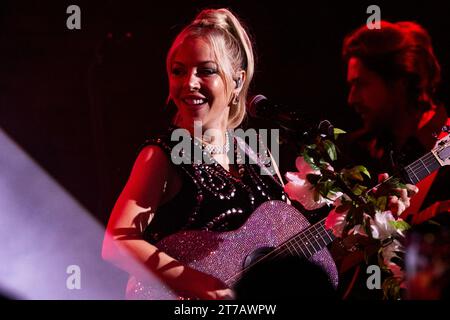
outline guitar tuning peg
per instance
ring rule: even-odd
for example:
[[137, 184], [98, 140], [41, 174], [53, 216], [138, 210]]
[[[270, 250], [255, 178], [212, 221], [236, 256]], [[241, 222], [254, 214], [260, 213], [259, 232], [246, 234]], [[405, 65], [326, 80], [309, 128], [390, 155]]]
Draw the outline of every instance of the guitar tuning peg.
[[444, 132], [449, 133], [450, 133], [450, 126], [448, 125], [444, 125], [446, 126], [443, 126], [441, 130]]
[[437, 139], [438, 138], [438, 134], [435, 132], [433, 132], [432, 135], [433, 138]]

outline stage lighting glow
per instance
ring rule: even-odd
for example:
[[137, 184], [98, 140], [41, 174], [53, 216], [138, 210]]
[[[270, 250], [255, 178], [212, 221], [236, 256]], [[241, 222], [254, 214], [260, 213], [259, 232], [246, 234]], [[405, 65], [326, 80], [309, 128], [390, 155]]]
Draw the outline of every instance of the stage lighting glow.
[[18, 299], [124, 299], [128, 275], [101, 259], [101, 251], [105, 228], [97, 221], [60, 185], [0, 129], [0, 293], [7, 298]]

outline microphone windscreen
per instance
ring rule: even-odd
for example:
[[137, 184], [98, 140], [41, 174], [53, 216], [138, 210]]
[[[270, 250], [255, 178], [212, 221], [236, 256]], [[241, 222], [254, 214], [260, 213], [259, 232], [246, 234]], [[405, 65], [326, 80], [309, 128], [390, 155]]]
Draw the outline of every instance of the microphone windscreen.
[[254, 96], [250, 99], [248, 106], [248, 113], [253, 117], [258, 117], [258, 105], [263, 101], [267, 101], [268, 99], [263, 95], [259, 94]]

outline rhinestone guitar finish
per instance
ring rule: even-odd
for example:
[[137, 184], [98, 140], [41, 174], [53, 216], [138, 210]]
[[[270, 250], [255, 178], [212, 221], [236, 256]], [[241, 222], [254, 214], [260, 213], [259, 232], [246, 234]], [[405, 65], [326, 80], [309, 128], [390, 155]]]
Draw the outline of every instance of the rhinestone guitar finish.
[[[275, 200], [265, 202], [256, 209], [243, 226], [234, 231], [221, 232], [209, 231], [184, 231], [168, 236], [157, 243], [157, 247], [182, 263], [190, 267], [211, 275], [231, 286], [238, 280], [242, 269], [244, 259], [255, 250], [262, 247], [277, 247], [310, 226], [309, 222], [298, 210], [282, 201]], [[133, 279], [128, 283], [127, 298], [132, 299], [171, 299], [172, 292], [164, 285], [145, 283]], [[327, 249], [323, 248], [316, 252], [311, 257], [305, 256], [318, 265], [327, 273], [332, 284], [336, 289], [338, 282], [338, 273], [333, 260]]]

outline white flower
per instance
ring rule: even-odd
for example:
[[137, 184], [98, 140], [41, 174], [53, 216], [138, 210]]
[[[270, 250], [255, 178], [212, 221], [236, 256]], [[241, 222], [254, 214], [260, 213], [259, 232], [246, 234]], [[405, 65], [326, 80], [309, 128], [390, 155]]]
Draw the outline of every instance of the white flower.
[[[364, 225], [359, 224], [357, 225], [356, 225], [351, 229], [349, 230], [349, 234], [355, 235], [359, 235], [367, 237], [368, 236], [363, 226]], [[365, 214], [364, 214], [365, 217], [369, 215]]]
[[381, 240], [381, 241], [398, 234], [398, 235], [403, 236], [402, 232], [394, 227], [395, 226], [391, 223], [396, 221], [391, 211], [386, 211], [382, 212], [376, 212], [374, 219], [370, 220], [371, 227], [371, 231], [373, 238]]
[[[320, 175], [321, 171], [313, 169], [302, 157], [297, 157], [296, 162], [296, 167], [299, 172], [288, 172], [284, 175], [288, 181], [284, 188], [284, 190], [288, 195], [290, 199], [298, 201], [307, 210], [314, 210], [322, 207], [325, 205], [330, 205], [343, 194], [340, 192], [330, 192], [327, 196], [329, 198], [325, 198], [320, 195], [318, 201], [314, 201], [314, 187], [306, 178], [308, 174], [313, 174]], [[330, 165], [328, 170], [334, 170]]]
[[[393, 215], [389, 210], [384, 212], [376, 212], [374, 219], [370, 220], [372, 236], [376, 239], [378, 239], [382, 241], [397, 235], [404, 236], [401, 230], [395, 228], [392, 223], [401, 219], [396, 220]], [[392, 242], [387, 245], [381, 247], [381, 256], [382, 256], [384, 265], [386, 265], [392, 273], [394, 277], [402, 281], [404, 277], [404, 273], [401, 269], [396, 263], [391, 260], [394, 258], [400, 258], [397, 253], [405, 251], [403, 246], [398, 239], [393, 239]]]

